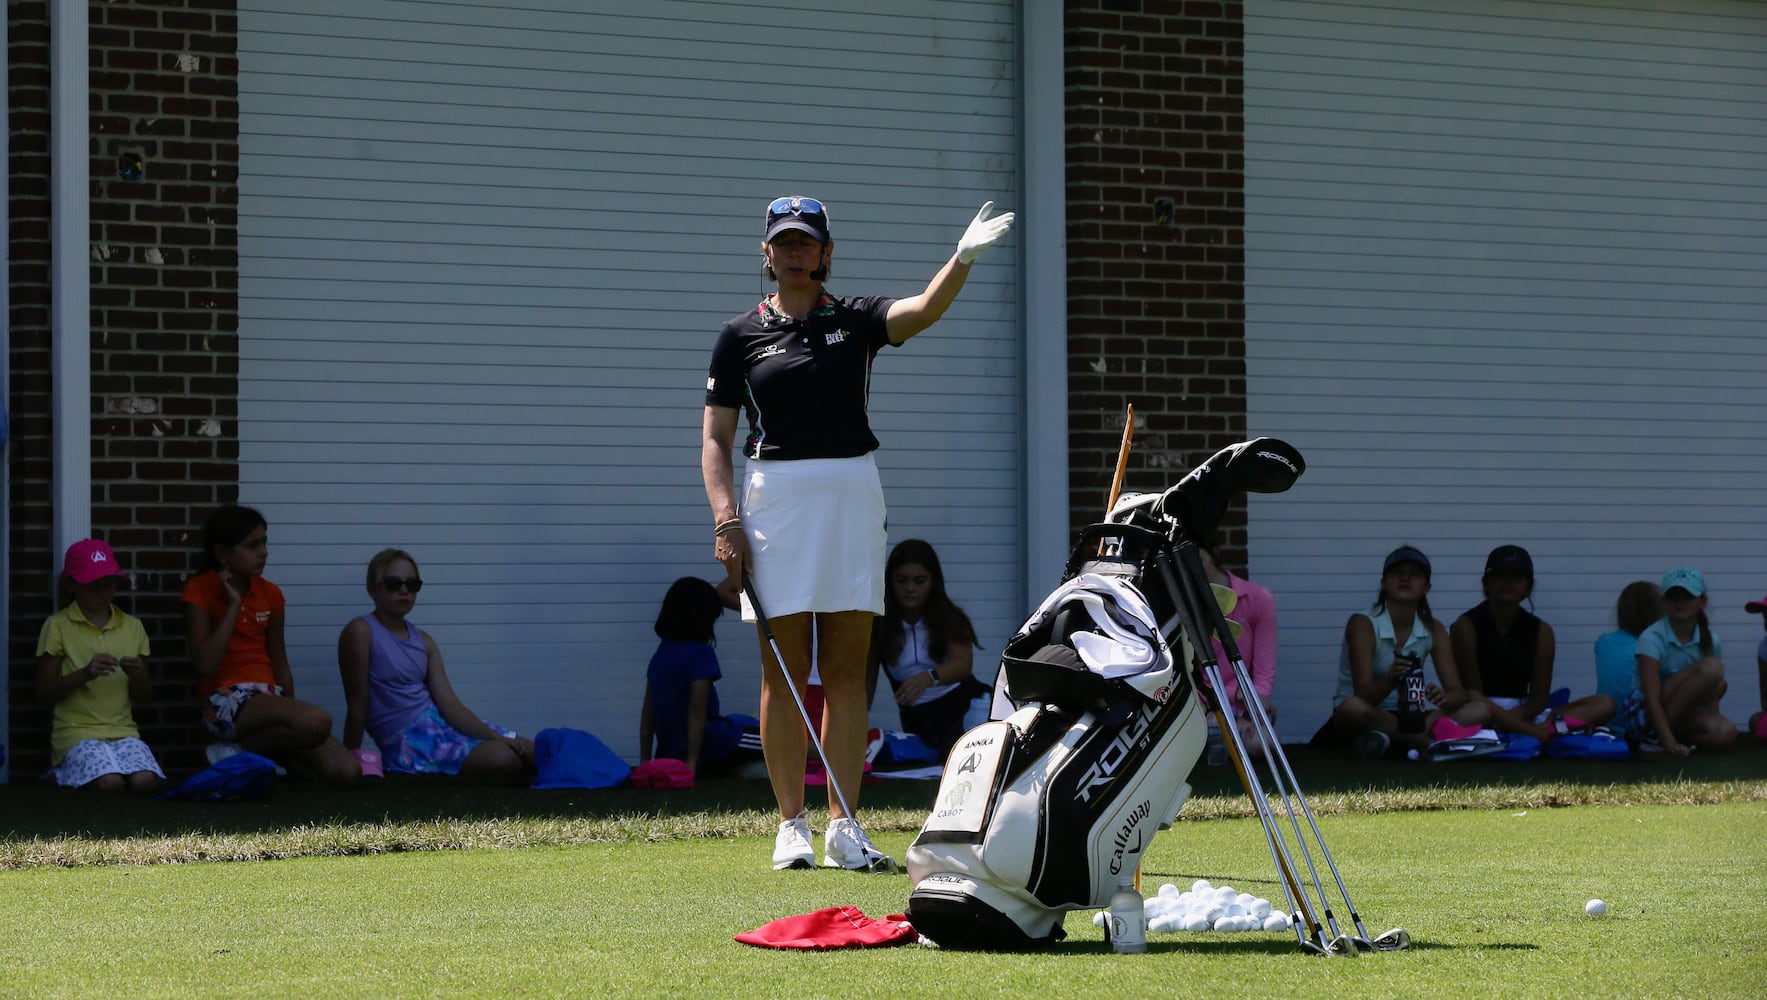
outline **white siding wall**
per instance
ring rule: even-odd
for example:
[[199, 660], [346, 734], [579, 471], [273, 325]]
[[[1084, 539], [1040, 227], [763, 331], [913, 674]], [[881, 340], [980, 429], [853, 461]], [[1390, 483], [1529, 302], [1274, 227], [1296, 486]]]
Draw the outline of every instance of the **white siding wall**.
[[1690, 564], [1705, 571], [1732, 681], [1726, 713], [1740, 720], [1759, 706], [1753, 653], [1762, 627], [1741, 605], [1767, 592], [1767, 391], [1767, 4], [1738, 2], [1533, 3], [1432, 0], [1326, 3], [1273, 1], [1246, 5], [1248, 426], [1296, 443], [1311, 466], [1291, 494], [1252, 501], [1251, 575], [1274, 590], [1281, 612], [1280, 704], [1285, 738], [1306, 738], [1327, 715], [1345, 616], [1375, 598], [1383, 553], [1404, 541], [1421, 546], [1436, 564], [1431, 606], [1446, 622], [1476, 603], [1485, 553], [1501, 542], [1527, 546], [1537, 563], [1536, 609], [1559, 633], [1557, 682], [1593, 689], [1592, 640], [1611, 626], [1614, 597], [1627, 582]]
[[[550, 724], [589, 729], [632, 758], [653, 618], [666, 585], [680, 575], [718, 576], [697, 457], [705, 369], [718, 324], [759, 298], [759, 227], [767, 198], [801, 191], [829, 201], [837, 246], [835, 293], [913, 295], [939, 267], [982, 200], [1017, 207], [1018, 94], [1015, 5], [1001, 2], [840, 3], [817, 9], [735, 2], [465, 3], [253, 0], [241, 4], [241, 491], [271, 521], [271, 577], [289, 593], [290, 649], [302, 695], [342, 710], [334, 653], [338, 629], [369, 606], [362, 589], [365, 560], [388, 544], [416, 553], [427, 585], [413, 619], [439, 640], [462, 700], [485, 716], [530, 733]], [[1008, 635], [1022, 613], [1021, 324], [1015, 248], [994, 250], [939, 327], [878, 359], [872, 407], [894, 539], [924, 536], [942, 551], [954, 596], [971, 610], [984, 637]], [[724, 710], [754, 712], [759, 684], [755, 632], [728, 615], [720, 628]]]

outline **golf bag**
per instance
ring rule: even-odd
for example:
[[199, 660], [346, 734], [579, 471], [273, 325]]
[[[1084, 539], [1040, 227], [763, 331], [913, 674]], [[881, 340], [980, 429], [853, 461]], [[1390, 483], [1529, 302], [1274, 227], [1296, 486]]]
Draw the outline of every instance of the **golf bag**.
[[[1154, 834], [1172, 822], [1190, 792], [1187, 777], [1203, 752], [1214, 695], [1199, 674], [1191, 636], [1227, 625], [1215, 608], [1196, 609], [1194, 594], [1212, 593], [1223, 613], [1231, 608], [1232, 591], [1206, 584], [1193, 544], [1212, 535], [1231, 498], [1244, 488], [1273, 493], [1287, 487], [1302, 469], [1300, 456], [1283, 443], [1262, 439], [1226, 450], [1165, 493], [1126, 497], [1105, 520], [1081, 533], [1060, 584], [1004, 647], [1000, 672], [1011, 714], [971, 729], [949, 754], [933, 810], [906, 855], [913, 888], [906, 912], [917, 930], [943, 947], [1011, 950], [1059, 942], [1066, 911], [1105, 905], [1120, 886], [1130, 885]], [[1180, 542], [1191, 546], [1189, 562], [1179, 559]]]

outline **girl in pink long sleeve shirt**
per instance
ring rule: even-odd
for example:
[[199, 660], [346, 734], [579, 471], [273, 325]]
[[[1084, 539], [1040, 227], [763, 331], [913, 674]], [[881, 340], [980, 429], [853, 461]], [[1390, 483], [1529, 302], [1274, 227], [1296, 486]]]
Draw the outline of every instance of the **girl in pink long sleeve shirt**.
[[[1213, 550], [1203, 549], [1201, 553], [1203, 565], [1212, 583], [1232, 589], [1238, 596], [1237, 604], [1229, 617], [1241, 625], [1242, 631], [1236, 642], [1252, 680], [1252, 684], [1273, 722], [1275, 711], [1271, 701], [1277, 660], [1277, 622], [1274, 598], [1268, 589], [1220, 568]], [[1216, 641], [1214, 651], [1223, 675], [1223, 695], [1232, 708], [1241, 739], [1248, 752], [1261, 753], [1262, 747], [1249, 717], [1249, 710], [1240, 695], [1237, 682], [1221, 644]]]

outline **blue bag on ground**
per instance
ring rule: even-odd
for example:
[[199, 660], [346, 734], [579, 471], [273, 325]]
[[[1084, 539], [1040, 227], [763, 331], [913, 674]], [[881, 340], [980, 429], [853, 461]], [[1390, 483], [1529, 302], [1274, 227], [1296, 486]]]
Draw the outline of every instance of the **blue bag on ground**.
[[1557, 735], [1547, 742], [1546, 751], [1549, 756], [1556, 759], [1602, 760], [1624, 760], [1630, 758], [1630, 749], [1626, 741], [1606, 731], [1598, 730], [1590, 733]]
[[1517, 733], [1503, 734], [1503, 749], [1485, 755], [1487, 759], [1521, 761], [1530, 760], [1539, 756], [1543, 750], [1541, 741], [1533, 737]]
[[161, 800], [177, 800], [214, 801], [263, 798], [269, 796], [276, 769], [275, 762], [263, 756], [243, 751], [226, 757], [193, 775], [178, 786], [157, 796]]
[[942, 756], [925, 743], [918, 735], [912, 733], [884, 731], [882, 735], [884, 743], [875, 762], [878, 766], [918, 764], [942, 764]]
[[538, 775], [531, 787], [535, 789], [556, 789], [565, 788], [588, 789], [616, 787], [625, 782], [631, 773], [631, 767], [617, 754], [591, 733], [571, 728], [549, 728], [540, 731], [535, 738], [535, 758]]

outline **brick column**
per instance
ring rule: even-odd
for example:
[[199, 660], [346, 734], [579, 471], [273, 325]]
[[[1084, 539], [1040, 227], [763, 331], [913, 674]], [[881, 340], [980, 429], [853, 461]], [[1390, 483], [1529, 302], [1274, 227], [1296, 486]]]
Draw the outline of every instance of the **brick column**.
[[[1125, 491], [1162, 490], [1200, 460], [1245, 436], [1243, 245], [1243, 18], [1241, 4], [1176, 0], [1069, 0], [1065, 8], [1069, 328], [1070, 504], [1073, 529], [1100, 519], [1114, 468], [1126, 404], [1134, 403], [1137, 423]], [[1243, 547], [1243, 503], [1224, 524], [1228, 549]]]
[[[209, 508], [237, 498], [237, 28], [233, 2], [186, 1], [158, 4], [90, 3], [90, 212], [93, 532], [113, 545], [131, 581], [118, 604], [144, 621], [153, 647], [154, 698], [133, 710], [143, 735], [167, 769], [187, 769], [199, 762], [200, 731], [178, 600], [182, 582], [196, 565], [197, 529]], [[11, 651], [11, 745], [14, 774], [22, 779], [46, 766], [50, 708], [34, 701], [35, 642], [42, 618], [60, 603], [49, 588], [61, 554], [50, 551], [49, 379], [48, 26], [45, 3], [9, 3], [12, 133], [11, 333], [13, 430]]]

